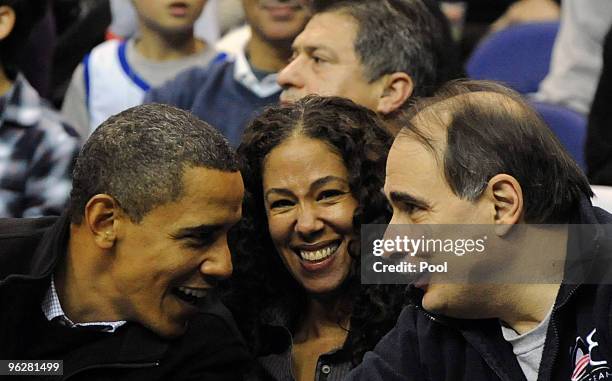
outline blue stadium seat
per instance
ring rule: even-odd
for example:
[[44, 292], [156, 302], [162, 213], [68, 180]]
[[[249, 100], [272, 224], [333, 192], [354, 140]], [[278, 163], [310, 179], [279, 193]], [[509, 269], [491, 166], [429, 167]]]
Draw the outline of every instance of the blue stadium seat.
[[475, 79], [499, 80], [522, 94], [537, 92], [539, 84], [548, 72], [554, 41], [559, 28], [559, 22], [548, 22], [546, 23], [530, 23], [511, 26], [489, 36], [478, 45], [466, 63], [466, 72], [469, 77]]
[[586, 117], [574, 111], [561, 106], [549, 104], [541, 102], [531, 102], [535, 109], [541, 116], [555, 134], [561, 143], [571, 155], [583, 170], [586, 170], [584, 151], [584, 147], [586, 139]]

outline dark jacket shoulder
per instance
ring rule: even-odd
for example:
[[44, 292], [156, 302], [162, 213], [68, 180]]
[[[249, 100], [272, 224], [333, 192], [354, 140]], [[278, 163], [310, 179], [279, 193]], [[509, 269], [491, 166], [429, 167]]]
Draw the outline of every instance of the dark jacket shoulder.
[[0, 285], [10, 275], [14, 275], [18, 274], [27, 275], [31, 273], [33, 254], [37, 249], [43, 237], [58, 219], [58, 217], [44, 217], [40, 218], [18, 218], [0, 219]]

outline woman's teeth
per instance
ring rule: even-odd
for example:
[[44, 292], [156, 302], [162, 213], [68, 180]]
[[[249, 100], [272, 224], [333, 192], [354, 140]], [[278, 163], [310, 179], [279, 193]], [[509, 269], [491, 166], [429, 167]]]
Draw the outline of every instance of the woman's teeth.
[[336, 243], [329, 246], [313, 251], [299, 250], [300, 257], [304, 260], [309, 261], [321, 261], [329, 257], [336, 252], [339, 246], [340, 245]]

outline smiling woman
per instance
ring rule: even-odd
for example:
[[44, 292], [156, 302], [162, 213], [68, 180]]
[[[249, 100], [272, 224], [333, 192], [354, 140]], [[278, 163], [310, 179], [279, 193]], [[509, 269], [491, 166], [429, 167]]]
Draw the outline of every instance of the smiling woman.
[[365, 286], [360, 284], [359, 232], [362, 223], [384, 222], [389, 216], [389, 209], [380, 190], [383, 186], [385, 159], [392, 140], [382, 123], [374, 113], [346, 99], [309, 96], [293, 104], [269, 108], [251, 123], [238, 150], [246, 189], [244, 220], [233, 236], [235, 273], [228, 301], [259, 361], [261, 378], [309, 380], [331, 374], [330, 380], [341, 379], [393, 325], [404, 302], [404, 288], [392, 286]]
[[286, 140], [271, 151], [264, 160], [263, 175], [264, 206], [266, 211], [271, 238], [283, 262], [294, 278], [308, 293], [319, 294], [333, 291], [341, 285], [349, 274], [352, 262], [349, 252], [349, 243], [354, 240], [352, 219], [357, 207], [357, 201], [351, 193], [348, 181], [348, 172], [341, 157], [324, 142], [298, 134]]

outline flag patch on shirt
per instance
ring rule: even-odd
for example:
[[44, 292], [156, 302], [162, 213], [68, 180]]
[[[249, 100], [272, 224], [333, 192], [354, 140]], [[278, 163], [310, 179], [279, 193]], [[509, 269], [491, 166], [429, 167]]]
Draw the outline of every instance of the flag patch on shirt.
[[593, 329], [584, 339], [580, 336], [577, 337], [574, 346], [571, 351], [571, 358], [574, 365], [574, 369], [571, 376], [571, 381], [589, 381], [612, 380], [612, 370], [606, 360], [599, 358], [599, 353], [597, 349], [599, 345], [596, 339], [596, 329]]

